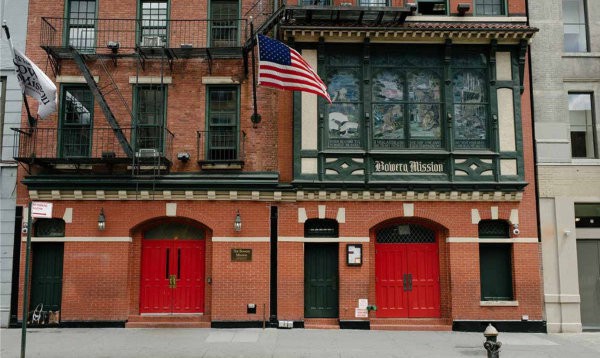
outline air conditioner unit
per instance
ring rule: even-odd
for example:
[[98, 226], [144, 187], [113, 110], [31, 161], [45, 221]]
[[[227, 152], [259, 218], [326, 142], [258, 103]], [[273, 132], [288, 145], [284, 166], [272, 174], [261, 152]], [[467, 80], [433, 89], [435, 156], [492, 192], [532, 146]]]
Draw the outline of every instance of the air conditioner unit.
[[145, 149], [140, 149], [135, 153], [136, 157], [141, 158], [150, 158], [157, 157], [159, 156], [159, 152], [155, 149], [151, 148], [147, 148]]
[[158, 36], [143, 36], [142, 38], [141, 47], [162, 47], [164, 46], [162, 37]]

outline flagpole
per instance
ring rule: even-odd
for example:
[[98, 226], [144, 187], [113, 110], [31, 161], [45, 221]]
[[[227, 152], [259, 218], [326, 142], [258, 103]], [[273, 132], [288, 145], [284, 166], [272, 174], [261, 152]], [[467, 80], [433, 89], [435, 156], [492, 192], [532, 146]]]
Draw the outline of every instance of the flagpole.
[[[254, 46], [252, 46], [252, 53], [251, 57], [252, 61], [252, 73], [253, 95], [253, 113], [251, 119], [254, 128], [256, 128], [258, 124], [261, 120], [261, 116], [257, 111], [257, 91], [256, 76], [255, 55]], [[254, 33], [253, 19], [250, 16], [250, 26], [251, 38], [254, 38], [255, 34]], [[256, 45], [258, 42], [256, 39]]]
[[[35, 127], [36, 123], [36, 119], [31, 114], [30, 109], [26, 95], [24, 90], [22, 87], [22, 95], [27, 114], [30, 127]], [[5, 20], [4, 19], [2, 26], [6, 35], [13, 60], [14, 60], [15, 56], [12, 40], [10, 36], [10, 32]]]

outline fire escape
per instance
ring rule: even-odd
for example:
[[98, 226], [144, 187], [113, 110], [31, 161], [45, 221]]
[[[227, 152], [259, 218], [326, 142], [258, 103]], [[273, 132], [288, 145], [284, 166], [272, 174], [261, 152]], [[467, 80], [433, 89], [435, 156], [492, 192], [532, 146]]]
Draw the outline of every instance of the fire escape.
[[[18, 144], [13, 157], [37, 173], [52, 172], [90, 169], [94, 173], [123, 173], [131, 171], [134, 176], [148, 175], [156, 177], [169, 172], [173, 159], [173, 146], [174, 134], [165, 126], [150, 128], [138, 126], [140, 112], [135, 100], [129, 102], [123, 94], [123, 90], [113, 77], [119, 66], [130, 66], [129, 84], [135, 87], [146, 84], [139, 79], [145, 76], [154, 78], [152, 85], [161, 90], [159, 97], [164, 96], [166, 78], [173, 74], [175, 64], [197, 58], [208, 64], [208, 70], [211, 74], [214, 61], [222, 59], [242, 59], [245, 71], [248, 75], [249, 54], [254, 45], [251, 29], [254, 25], [254, 34], [271, 31], [278, 20], [282, 17], [284, 6], [274, 10], [274, 0], [259, 0], [240, 18], [228, 18], [192, 20], [176, 20], [164, 18], [131, 19], [92, 18], [78, 19], [47, 17], [41, 19], [40, 45], [47, 55], [55, 76], [65, 76], [73, 74], [74, 67], [83, 78], [104, 116], [107, 125], [102, 125], [99, 115], [90, 128], [78, 128], [82, 141], [70, 146], [76, 150], [64, 150], [67, 142], [64, 127], [49, 128], [43, 123], [33, 128], [14, 128]], [[86, 106], [94, 106], [93, 101]]]

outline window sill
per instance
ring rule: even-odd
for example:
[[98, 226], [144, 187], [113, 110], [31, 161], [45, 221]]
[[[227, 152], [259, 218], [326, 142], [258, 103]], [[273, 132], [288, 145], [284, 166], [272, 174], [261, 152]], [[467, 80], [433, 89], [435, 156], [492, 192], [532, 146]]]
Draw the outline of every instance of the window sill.
[[489, 307], [515, 307], [519, 306], [519, 305], [518, 301], [480, 301], [480, 306]]
[[199, 166], [203, 170], [240, 170], [243, 168], [244, 162], [242, 161], [219, 162], [205, 161], [198, 161]]
[[580, 58], [584, 57], [595, 58], [599, 58], [600, 56], [600, 52], [564, 52], [562, 56], [564, 58]]

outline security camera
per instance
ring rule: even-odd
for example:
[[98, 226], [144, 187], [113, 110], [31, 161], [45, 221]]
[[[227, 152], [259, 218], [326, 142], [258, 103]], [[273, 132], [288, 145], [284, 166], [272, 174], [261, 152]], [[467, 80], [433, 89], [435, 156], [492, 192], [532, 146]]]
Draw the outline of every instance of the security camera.
[[520, 233], [519, 226], [518, 224], [514, 224], [513, 227], [513, 235], [519, 235]]

